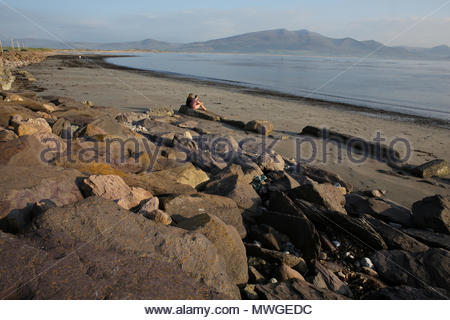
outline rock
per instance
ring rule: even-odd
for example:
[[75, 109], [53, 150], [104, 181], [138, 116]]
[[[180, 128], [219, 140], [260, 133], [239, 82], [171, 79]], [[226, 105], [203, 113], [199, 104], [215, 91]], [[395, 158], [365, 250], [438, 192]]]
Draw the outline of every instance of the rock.
[[63, 118], [60, 118], [53, 124], [52, 129], [53, 134], [54, 134], [63, 138], [67, 139], [71, 138], [74, 132], [71, 132], [71, 123]]
[[239, 156], [234, 159], [234, 163], [229, 166], [223, 170], [224, 172], [228, 170], [231, 170], [228, 173], [232, 172], [237, 173], [237, 171], [241, 170], [243, 174], [242, 178], [242, 181], [246, 183], [251, 183], [255, 177], [263, 175], [263, 171], [260, 168], [254, 161], [247, 157], [243, 156]]
[[309, 261], [317, 258], [321, 249], [321, 245], [319, 236], [313, 224], [304, 216], [296, 216], [288, 215], [272, 212], [259, 215], [256, 220], [260, 223], [264, 223], [289, 236], [292, 243], [301, 250], [306, 260]]
[[5, 142], [9, 141], [14, 140], [18, 137], [12, 130], [4, 129], [0, 129], [0, 142]]
[[316, 261], [315, 264], [315, 268], [316, 274], [312, 277], [310, 282], [316, 287], [323, 289], [328, 289], [336, 293], [350, 297], [353, 297], [353, 294], [349, 287], [342, 281], [333, 273], [331, 272], [324, 266], [320, 263]]
[[411, 253], [401, 250], [384, 250], [376, 252], [371, 258], [376, 270], [381, 278], [393, 285], [406, 285], [419, 288], [429, 286], [441, 288], [448, 290], [450, 282], [450, 272], [449, 268], [450, 264], [450, 256], [449, 252], [441, 249], [429, 249], [427, 252]]
[[387, 287], [378, 289], [367, 293], [360, 298], [363, 300], [442, 300], [445, 296], [445, 292], [441, 289], [434, 288], [430, 287], [420, 288], [415, 288], [408, 286], [396, 286], [394, 287]]
[[443, 177], [448, 175], [449, 174], [449, 170], [448, 165], [446, 161], [441, 159], [437, 159], [418, 166], [411, 169], [411, 173], [415, 176], [422, 178], [430, 178], [435, 176], [438, 177]]
[[283, 171], [284, 169], [285, 163], [283, 159], [279, 154], [275, 153], [274, 154], [264, 153], [257, 158], [256, 162], [264, 172], [271, 171]]
[[197, 168], [189, 162], [181, 166], [166, 170], [154, 172], [151, 175], [153, 179], [162, 179], [162, 180], [170, 178], [176, 182], [181, 184], [185, 184], [195, 188], [202, 183], [208, 181], [209, 179], [208, 175], [202, 170]]
[[153, 197], [151, 193], [141, 188], [130, 188], [121, 177], [113, 175], [92, 175], [88, 178], [83, 180], [82, 190], [86, 196], [98, 196], [110, 200], [117, 201], [118, 205], [127, 210], [137, 206], [141, 203], [141, 201], [149, 199]]
[[259, 297], [255, 290], [255, 285], [249, 284], [247, 284], [244, 289], [244, 293], [246, 298], [249, 300], [259, 300]]
[[179, 110], [178, 112], [189, 116], [203, 119], [213, 121], [220, 121], [221, 117], [209, 111], [198, 110], [194, 110], [189, 107], [190, 106], [182, 105]]
[[156, 197], [152, 197], [141, 206], [139, 213], [144, 214], [145, 214], [145, 212], [149, 213], [159, 209], [159, 199]]
[[273, 124], [270, 122], [266, 120], [255, 120], [248, 122], [245, 126], [244, 131], [252, 131], [258, 133], [263, 134], [267, 136], [271, 134], [273, 132], [274, 128]]
[[346, 197], [346, 209], [349, 214], [353, 216], [359, 217], [365, 214], [368, 214], [383, 221], [396, 223], [410, 227], [413, 225], [411, 211], [407, 208], [396, 203], [390, 200], [369, 198], [356, 194], [348, 194]]
[[303, 200], [294, 199], [295, 203], [308, 219], [320, 230], [325, 231], [331, 228], [335, 232], [344, 236], [355, 245], [359, 246], [363, 245], [369, 249], [374, 250], [386, 249], [387, 245], [379, 234], [363, 219], [354, 218], [338, 212], [325, 210], [321, 207], [307, 202]]
[[361, 259], [361, 265], [362, 267], [366, 267], [372, 269], [373, 269], [373, 264], [371, 260], [369, 258], [365, 257]]
[[[174, 178], [172, 174], [168, 173], [162, 175], [160, 171], [156, 177], [153, 173], [149, 174], [142, 174], [138, 175], [132, 174], [128, 174], [123, 176], [124, 181], [130, 186], [135, 187], [139, 187], [149, 191], [153, 194], [158, 196], [161, 195], [167, 196], [168, 195], [175, 195], [196, 193], [195, 189], [188, 185], [179, 183]], [[86, 168], [85, 166], [84, 170], [88, 171], [94, 169], [93, 171], [99, 171], [96, 167], [92, 168], [90, 167]], [[108, 172], [109, 168], [105, 171]]]
[[427, 246], [420, 242], [397, 229], [377, 219], [367, 215], [365, 215], [364, 218], [373, 228], [377, 232], [379, 233], [387, 245], [389, 249], [398, 249], [405, 250], [411, 252], [423, 252], [429, 250], [428, 246]]
[[306, 264], [303, 258], [295, 256], [291, 254], [288, 254], [277, 251], [262, 248], [256, 244], [252, 244], [244, 243], [247, 251], [247, 256], [251, 257], [255, 257], [263, 259], [265, 261], [273, 263], [283, 263], [290, 267], [295, 269], [300, 272], [298, 269], [302, 270], [303, 272], [306, 267]]
[[303, 175], [311, 179], [320, 183], [329, 183], [333, 185], [338, 184], [346, 188], [347, 192], [353, 192], [353, 186], [345, 181], [338, 175], [334, 173], [312, 166], [298, 166], [294, 170], [289, 172], [292, 176], [298, 180], [300, 180]]
[[29, 224], [32, 218], [32, 211], [34, 203], [42, 201], [50, 201], [57, 206], [61, 206], [81, 200], [82, 196], [77, 185], [78, 178], [81, 174], [75, 170], [41, 166], [42, 167], [26, 167], [8, 166], [0, 165], [0, 224], [2, 229], [14, 232], [20, 231]]
[[287, 173], [283, 171], [280, 171], [276, 172], [270, 172], [265, 176], [267, 176], [269, 181], [268, 184], [267, 189], [270, 193], [277, 192], [286, 192], [291, 190], [300, 186], [300, 184], [293, 178]]
[[297, 279], [292, 279], [294, 280], [285, 281], [273, 284], [260, 285], [256, 285], [256, 292], [262, 297], [267, 300], [343, 300], [348, 298], [326, 289], [317, 288], [308, 282]]
[[[119, 300], [144, 299], [222, 299], [227, 295], [220, 294], [214, 289], [189, 276], [180, 266], [175, 263], [162, 262], [152, 257], [139, 256], [132, 253], [97, 249], [90, 242], [77, 243], [64, 234], [51, 234], [37, 240], [30, 235], [30, 239], [0, 232], [0, 270], [9, 270], [0, 274], [0, 296], [5, 299], [68, 300], [98, 300], [115, 299]], [[72, 249], [77, 248], [76, 253]]]
[[279, 239], [278, 241], [279, 236], [278, 232], [276, 230], [269, 226], [265, 225], [254, 225], [250, 227], [251, 231], [251, 235], [250, 233], [251, 238], [258, 240], [264, 247], [273, 250], [281, 251], [281, 245]]
[[0, 164], [3, 165], [28, 166], [42, 166], [48, 164], [42, 156], [48, 155], [48, 153], [45, 153], [45, 147], [36, 137], [27, 135], [28, 136], [23, 136], [16, 139], [5, 142], [0, 143]]
[[31, 135], [32, 135], [39, 132], [43, 132], [50, 133], [52, 132], [51, 128], [45, 119], [39, 118], [37, 119], [31, 119], [24, 121], [20, 122], [15, 128], [15, 131], [18, 136]]
[[[378, 277], [378, 273], [372, 268], [365, 266], [363, 266], [361, 267], [363, 272], [368, 275], [372, 277]], [[373, 267], [373, 264], [372, 265]]]
[[276, 274], [278, 275], [277, 279], [278, 278], [283, 281], [287, 280], [296, 279], [300, 280], [305, 281], [305, 280], [301, 274], [288, 266], [287, 265], [282, 263], [278, 268]]
[[386, 195], [386, 191], [384, 190], [380, 190], [374, 189], [376, 190], [368, 190], [363, 192], [364, 195], [368, 197], [375, 198], [382, 198]]
[[290, 191], [289, 196], [304, 200], [321, 205], [328, 209], [343, 213], [347, 213], [344, 207], [346, 202], [345, 197], [340, 190], [332, 185], [327, 183], [323, 184], [317, 184], [314, 183], [310, 184], [306, 184], [296, 188]]
[[262, 274], [253, 266], [249, 266], [249, 271], [248, 269], [249, 275], [249, 282], [252, 283], [256, 284], [259, 283], [264, 283], [266, 280]]
[[[80, 136], [81, 135], [94, 138], [100, 141], [103, 141], [107, 138], [126, 138], [135, 136], [132, 130], [129, 129], [122, 125], [112, 117], [103, 117], [93, 121], [86, 125], [86, 127], [80, 132]], [[72, 123], [66, 116], [63, 116]]]
[[234, 174], [230, 173], [219, 178], [213, 179], [206, 184], [203, 190], [205, 193], [218, 195], [227, 197], [232, 199], [241, 208], [245, 210], [253, 211], [257, 211], [258, 206], [261, 204], [261, 199], [259, 196], [250, 184], [246, 183], [244, 179], [238, 174]]
[[450, 251], [450, 236], [445, 234], [432, 232], [430, 231], [415, 229], [403, 229], [402, 231], [410, 236], [427, 245], [434, 248], [442, 248]]
[[226, 264], [226, 268], [229, 276], [235, 284], [242, 284], [248, 282], [248, 271], [246, 251], [239, 234], [233, 226], [227, 225], [215, 215], [209, 214], [202, 214], [182, 221], [176, 224], [177, 227], [202, 234], [212, 242], [216, 247], [219, 254], [223, 257]]
[[181, 219], [177, 219], [178, 215], [185, 218], [190, 218], [200, 214], [206, 213], [215, 215], [227, 224], [235, 227], [243, 239], [246, 235], [246, 230], [243, 223], [242, 216], [242, 210], [238, 208], [234, 201], [225, 197], [200, 193], [194, 193], [192, 194], [181, 195], [162, 199], [162, 205], [164, 209], [176, 222]]
[[282, 192], [276, 192], [276, 191], [270, 193], [269, 201], [269, 205], [268, 208], [272, 211], [278, 212], [282, 213], [296, 216], [298, 215], [302, 216], [303, 214], [299, 208], [295, 205], [294, 201], [287, 196], [286, 193]]
[[413, 212], [413, 221], [415, 225], [419, 228], [429, 228], [437, 232], [446, 234], [450, 234], [450, 203], [448, 199], [443, 197], [440, 195], [425, 198], [424, 199], [413, 204], [412, 210]]
[[[35, 224], [36, 235], [49, 233], [55, 235], [64, 234], [72, 239], [83, 242], [88, 242], [98, 250], [111, 252], [122, 252], [135, 255], [144, 258], [150, 258], [156, 262], [178, 264], [184, 272], [197, 281], [203, 280], [206, 285], [231, 298], [240, 298], [239, 291], [227, 274], [225, 261], [218, 253], [216, 248], [206, 237], [199, 233], [186, 231], [179, 228], [170, 227], [154, 223], [140, 215], [132, 213], [121, 208], [112, 201], [97, 197], [90, 197], [74, 204], [60, 208], [52, 208], [36, 219]], [[127, 280], [130, 281], [130, 273]], [[165, 272], [173, 272], [169, 270]]]
[[142, 213], [141, 210], [139, 213], [144, 214], [142, 215], [148, 219], [155, 221], [155, 223], [163, 224], [164, 225], [168, 225], [172, 224], [172, 220], [170, 216], [166, 213], [163, 211], [157, 209], [153, 211], [146, 211]]

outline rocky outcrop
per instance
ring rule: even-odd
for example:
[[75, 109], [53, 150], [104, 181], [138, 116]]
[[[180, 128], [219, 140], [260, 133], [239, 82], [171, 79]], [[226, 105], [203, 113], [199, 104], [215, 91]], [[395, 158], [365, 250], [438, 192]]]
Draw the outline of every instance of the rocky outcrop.
[[228, 274], [235, 284], [245, 284], [248, 280], [247, 258], [244, 245], [237, 230], [232, 226], [226, 224], [216, 216], [211, 214], [202, 214], [182, 221], [176, 224], [177, 227], [202, 234], [212, 242], [216, 247], [220, 255], [224, 258]]
[[16, 232], [21, 230], [28, 225], [33, 217], [32, 211], [34, 203], [44, 201], [50, 202], [56, 206], [61, 206], [73, 203], [82, 199], [82, 195], [77, 185], [78, 180], [81, 175], [78, 171], [70, 169], [64, 169], [53, 167], [28, 167], [8, 166], [0, 165], [0, 211], [1, 225], [4, 230]]
[[209, 214], [214, 215], [221, 219], [223, 222], [236, 228], [243, 239], [247, 233], [243, 223], [242, 214], [242, 209], [239, 209], [235, 202], [228, 198], [216, 195], [212, 195], [201, 193], [194, 193], [192, 194], [181, 195], [162, 199], [162, 205], [165, 211], [172, 216], [175, 221], [180, 220], [180, 218], [191, 218], [200, 214]]
[[37, 233], [65, 234], [71, 239], [92, 244], [99, 253], [111, 250], [137, 254], [142, 257], [149, 257], [162, 263], [177, 264], [181, 266], [182, 270], [193, 278], [198, 280], [203, 279], [204, 283], [230, 298], [239, 298], [239, 292], [227, 274], [224, 261], [213, 244], [204, 236], [198, 233], [185, 231], [179, 228], [169, 227], [154, 223], [140, 215], [135, 214], [121, 208], [112, 201], [97, 197], [91, 197], [75, 204], [59, 208], [52, 208], [36, 219], [35, 224]]

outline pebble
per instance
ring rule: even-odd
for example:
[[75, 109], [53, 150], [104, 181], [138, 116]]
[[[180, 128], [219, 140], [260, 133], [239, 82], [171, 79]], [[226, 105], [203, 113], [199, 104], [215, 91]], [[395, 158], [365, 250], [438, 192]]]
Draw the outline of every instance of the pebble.
[[354, 259], [354, 256], [349, 252], [345, 252], [344, 257], [352, 260]]
[[378, 273], [374, 270], [370, 268], [366, 267], [362, 267], [363, 272], [367, 274], [368, 275], [375, 277], [378, 277]]
[[254, 245], [260, 248], [262, 247], [261, 243], [260, 242], [255, 240], [253, 243], [254, 243]]
[[279, 283], [278, 282], [278, 280], [274, 278], [272, 278], [268, 281], [273, 284]]
[[361, 259], [361, 266], [366, 267], [372, 269], [373, 269], [374, 266], [372, 262], [369, 258], [365, 257]]
[[326, 253], [325, 252], [321, 252], [319, 256], [319, 259], [322, 260], [327, 260], [327, 258], [328, 258]]
[[335, 240], [333, 240], [332, 243], [336, 248], [338, 248], [342, 245], [341, 244], [339, 241]]

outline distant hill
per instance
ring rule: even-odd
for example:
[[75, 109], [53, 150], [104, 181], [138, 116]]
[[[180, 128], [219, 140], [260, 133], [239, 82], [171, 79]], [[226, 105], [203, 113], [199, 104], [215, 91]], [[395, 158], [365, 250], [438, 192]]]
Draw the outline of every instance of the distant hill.
[[408, 56], [413, 55], [405, 49], [398, 47], [399, 48], [386, 47], [375, 41], [358, 41], [352, 38], [336, 39], [330, 38], [307, 30], [291, 31], [282, 29], [273, 30], [249, 33], [231, 37], [203, 42], [199, 42], [185, 45], [181, 49], [188, 51], [225, 52], [258, 52], [262, 53], [291, 52], [338, 56], [348, 55], [355, 56], [367, 55], [376, 50], [375, 56]]
[[445, 45], [429, 48], [397, 47], [389, 47], [373, 40], [359, 41], [351, 38], [335, 39], [308, 30], [290, 31], [283, 29], [277, 29], [243, 34], [225, 38], [184, 44], [176, 44], [150, 39], [139, 41], [107, 43], [79, 42], [69, 42], [68, 46], [56, 41], [37, 39], [20, 39], [27, 47], [43, 47], [59, 49], [66, 49], [70, 48], [81, 49], [116, 50], [157, 50], [183, 52], [214, 52], [237, 53], [276, 53], [299, 54], [330, 56], [352, 56], [361, 57], [369, 55], [380, 58], [399, 58], [422, 59], [426, 58], [439, 59], [445, 59], [450, 56], [450, 48]]

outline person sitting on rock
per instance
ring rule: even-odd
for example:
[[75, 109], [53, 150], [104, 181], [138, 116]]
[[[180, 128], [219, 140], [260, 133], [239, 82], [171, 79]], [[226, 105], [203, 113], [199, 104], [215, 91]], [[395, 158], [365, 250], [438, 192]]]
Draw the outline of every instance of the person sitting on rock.
[[192, 100], [194, 99], [193, 94], [194, 93], [189, 93], [189, 94], [186, 100], [186, 106], [191, 106]]
[[191, 102], [190, 107], [194, 110], [198, 110], [200, 108], [206, 111], [206, 109], [203, 102], [200, 101], [197, 95], [196, 95], [194, 99]]

